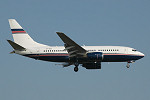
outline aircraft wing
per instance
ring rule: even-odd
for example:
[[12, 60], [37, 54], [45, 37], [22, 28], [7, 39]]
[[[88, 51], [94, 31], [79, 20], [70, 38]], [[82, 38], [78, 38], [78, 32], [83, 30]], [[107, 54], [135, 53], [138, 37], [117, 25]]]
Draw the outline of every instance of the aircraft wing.
[[65, 49], [66, 51], [67, 49], [69, 56], [70, 57], [83, 57], [86, 53], [87, 51], [79, 45], [76, 43], [71, 39], [63, 33], [61, 32], [56, 32], [58, 35], [62, 40], [65, 44], [64, 43]]

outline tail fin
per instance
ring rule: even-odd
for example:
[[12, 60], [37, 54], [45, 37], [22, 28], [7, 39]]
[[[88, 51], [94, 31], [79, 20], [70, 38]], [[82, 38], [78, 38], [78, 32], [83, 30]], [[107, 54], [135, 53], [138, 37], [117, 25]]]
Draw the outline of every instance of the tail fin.
[[18, 23], [15, 19], [9, 19], [9, 22], [13, 37], [15, 43], [16, 43], [26, 48], [27, 47], [35, 47], [40, 46], [42, 45], [38, 43], [33, 40], [26, 32]]

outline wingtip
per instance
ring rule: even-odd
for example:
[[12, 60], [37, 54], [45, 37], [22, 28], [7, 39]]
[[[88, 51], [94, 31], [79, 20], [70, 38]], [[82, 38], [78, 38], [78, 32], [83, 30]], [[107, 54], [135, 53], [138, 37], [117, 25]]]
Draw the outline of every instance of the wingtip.
[[65, 34], [62, 32], [55, 32], [58, 34]]
[[7, 40], [8, 42], [12, 40]]

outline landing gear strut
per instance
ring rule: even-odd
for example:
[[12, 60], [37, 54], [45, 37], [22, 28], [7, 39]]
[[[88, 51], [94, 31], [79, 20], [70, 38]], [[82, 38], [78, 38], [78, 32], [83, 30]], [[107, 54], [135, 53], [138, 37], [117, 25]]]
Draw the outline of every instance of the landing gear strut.
[[76, 72], [78, 72], [78, 69], [79, 63], [77, 62], [73, 64], [75, 65], [74, 70]]
[[129, 68], [130, 67], [130, 63], [129, 65], [128, 61], [126, 67]]

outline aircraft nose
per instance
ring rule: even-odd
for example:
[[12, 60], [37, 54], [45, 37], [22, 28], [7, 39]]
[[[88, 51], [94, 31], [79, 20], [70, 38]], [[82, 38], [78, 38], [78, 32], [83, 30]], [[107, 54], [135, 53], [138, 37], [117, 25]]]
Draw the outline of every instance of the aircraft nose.
[[140, 56], [143, 58], [145, 56], [143, 52], [142, 54], [140, 51]]

